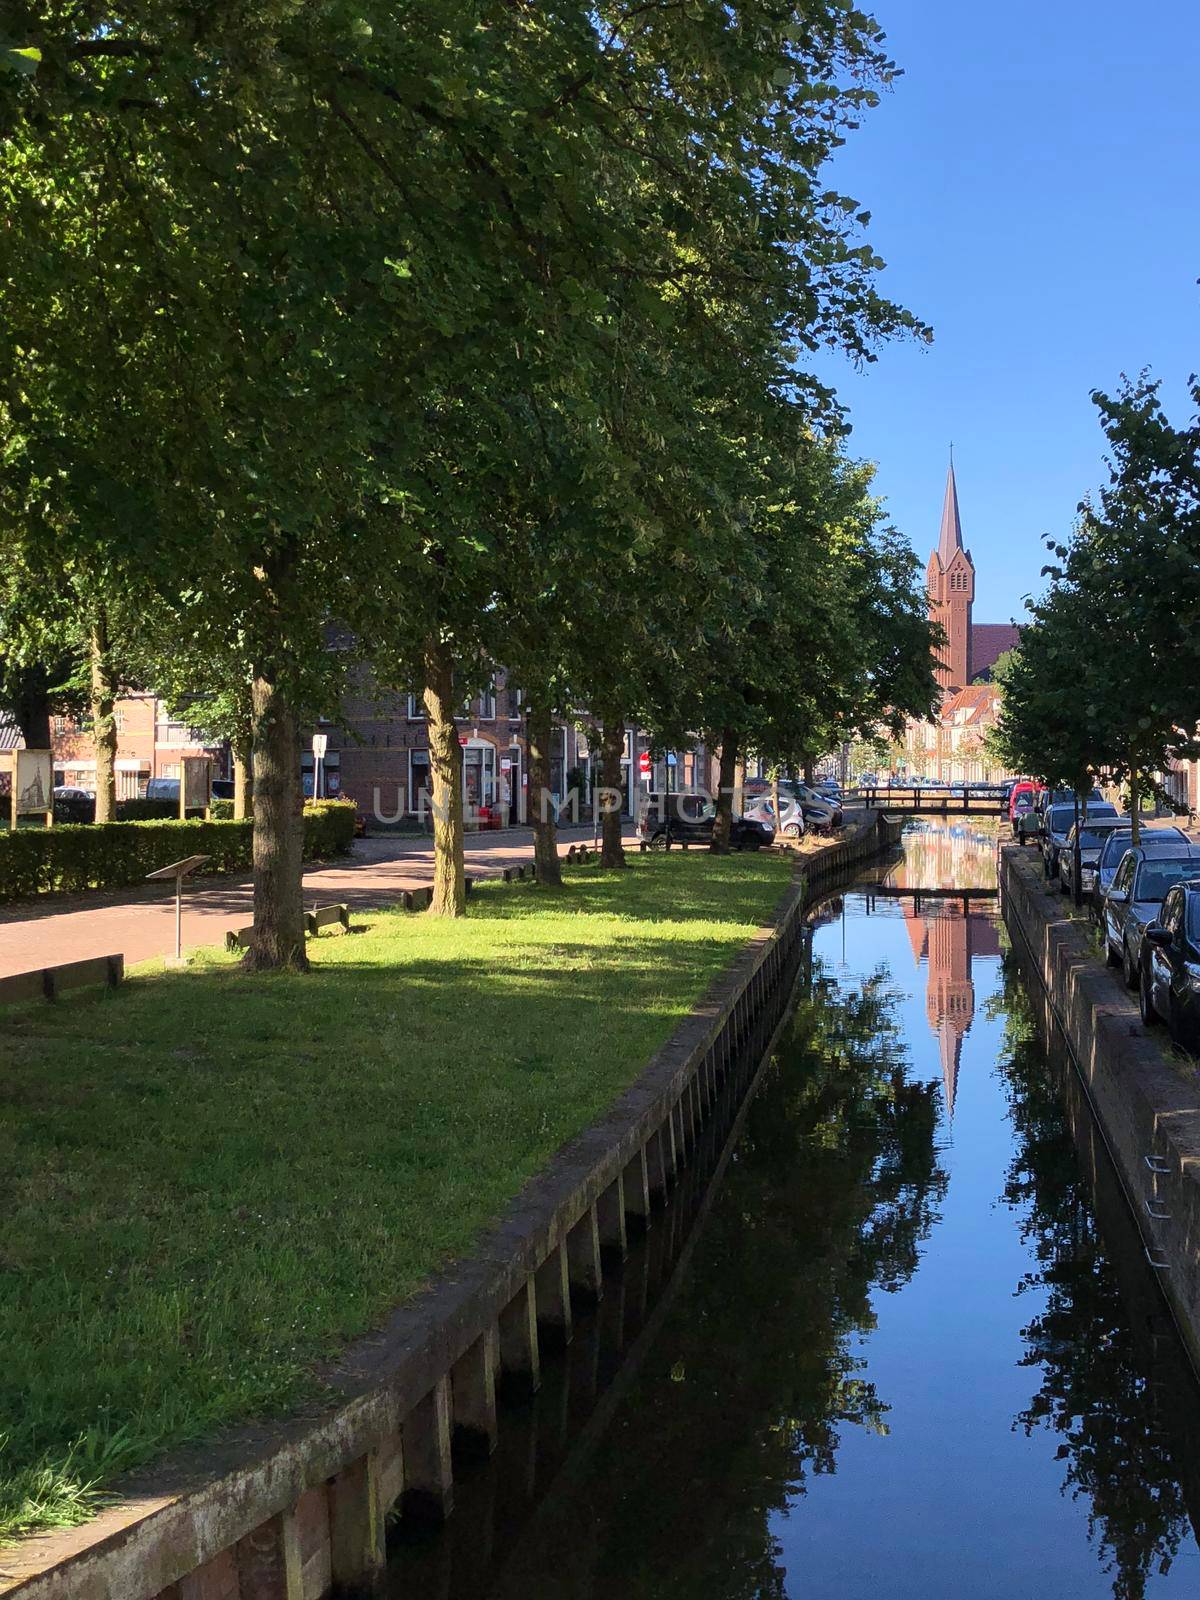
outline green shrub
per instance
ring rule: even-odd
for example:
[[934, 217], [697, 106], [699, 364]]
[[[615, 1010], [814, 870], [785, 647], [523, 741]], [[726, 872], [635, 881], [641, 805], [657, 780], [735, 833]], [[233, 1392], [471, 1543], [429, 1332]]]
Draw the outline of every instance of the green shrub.
[[178, 802], [165, 799], [149, 799], [141, 797], [118, 801], [116, 807], [116, 820], [120, 822], [178, 819]]
[[[235, 873], [249, 871], [252, 860], [252, 823], [248, 820], [165, 819], [31, 829], [0, 834], [0, 902], [58, 891], [127, 887], [142, 882], [151, 871], [189, 855], [204, 854], [210, 858], [204, 873]], [[304, 859], [325, 859], [346, 852], [354, 836], [355, 808], [351, 801], [321, 801], [304, 807]]]

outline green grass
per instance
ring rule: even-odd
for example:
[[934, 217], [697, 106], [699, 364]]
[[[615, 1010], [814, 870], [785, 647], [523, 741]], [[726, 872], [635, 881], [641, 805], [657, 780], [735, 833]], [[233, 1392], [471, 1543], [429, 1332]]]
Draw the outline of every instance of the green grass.
[[145, 968], [123, 987], [0, 1013], [0, 1419], [0, 1540], [88, 1516], [117, 1472], [237, 1420], [278, 1414], [319, 1392], [313, 1366], [417, 1289], [442, 1262], [466, 1251], [533, 1173], [623, 1089], [778, 900], [790, 876], [786, 859], [689, 853], [635, 858], [626, 874], [573, 870], [562, 894], [520, 885], [480, 884], [465, 921], [447, 922], [387, 911], [356, 914], [365, 931], [312, 944], [313, 974], [245, 977], [226, 955], [206, 949], [187, 973]]

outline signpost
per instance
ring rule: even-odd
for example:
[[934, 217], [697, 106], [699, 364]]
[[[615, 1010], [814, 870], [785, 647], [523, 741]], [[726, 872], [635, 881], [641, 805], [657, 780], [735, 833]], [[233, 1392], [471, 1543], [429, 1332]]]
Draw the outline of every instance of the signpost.
[[312, 736], [312, 749], [314, 760], [314, 799], [320, 799], [322, 795], [323, 764], [326, 756], [328, 740], [327, 734], [317, 733]]
[[184, 967], [186, 963], [182, 955], [181, 939], [182, 889], [184, 880], [190, 878], [195, 871], [209, 860], [208, 855], [193, 855], [170, 864], [147, 875], [146, 881], [160, 881], [175, 880], [175, 952], [173, 957], [167, 957], [165, 964], [170, 967]]
[[211, 757], [205, 756], [184, 756], [181, 760], [180, 789], [180, 819], [185, 819], [190, 811], [201, 811], [207, 816], [211, 802]]
[[52, 752], [48, 750], [17, 749], [12, 754], [11, 806], [10, 821], [12, 830], [17, 831], [20, 817], [41, 815], [46, 826], [53, 825], [53, 763]]
[[642, 752], [638, 757], [639, 773], [642, 779], [648, 783], [652, 780], [652, 764], [649, 752]]

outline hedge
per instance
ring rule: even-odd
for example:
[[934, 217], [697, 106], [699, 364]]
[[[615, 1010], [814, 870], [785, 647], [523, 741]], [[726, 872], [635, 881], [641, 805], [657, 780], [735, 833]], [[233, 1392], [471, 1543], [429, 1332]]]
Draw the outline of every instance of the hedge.
[[[142, 882], [150, 872], [188, 855], [203, 854], [211, 857], [204, 873], [236, 873], [250, 870], [252, 859], [252, 821], [177, 819], [74, 825], [0, 833], [0, 902], [60, 891], [127, 887]], [[304, 806], [304, 859], [323, 859], [347, 852], [354, 835], [356, 807], [349, 801], [317, 801]]]

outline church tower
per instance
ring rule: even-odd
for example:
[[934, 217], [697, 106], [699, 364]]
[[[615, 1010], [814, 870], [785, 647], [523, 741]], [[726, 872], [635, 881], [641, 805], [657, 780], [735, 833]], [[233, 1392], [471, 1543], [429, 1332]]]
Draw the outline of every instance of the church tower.
[[954, 469], [951, 461], [948, 473], [938, 546], [931, 556], [926, 570], [930, 619], [941, 626], [947, 638], [940, 654], [936, 674], [938, 684], [943, 691], [952, 692], [969, 684], [972, 676], [971, 645], [975, 571], [970, 554], [963, 546]]

